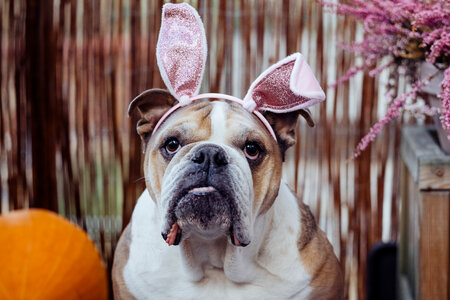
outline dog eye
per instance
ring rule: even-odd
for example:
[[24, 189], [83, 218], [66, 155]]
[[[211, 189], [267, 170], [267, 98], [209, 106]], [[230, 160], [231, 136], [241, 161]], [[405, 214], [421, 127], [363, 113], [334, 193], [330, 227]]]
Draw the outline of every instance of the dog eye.
[[255, 160], [259, 157], [261, 150], [260, 146], [257, 143], [253, 142], [247, 142], [243, 150], [246, 157], [251, 160]]
[[171, 155], [177, 152], [181, 147], [180, 142], [175, 138], [170, 138], [165, 144], [165, 148], [168, 154]]

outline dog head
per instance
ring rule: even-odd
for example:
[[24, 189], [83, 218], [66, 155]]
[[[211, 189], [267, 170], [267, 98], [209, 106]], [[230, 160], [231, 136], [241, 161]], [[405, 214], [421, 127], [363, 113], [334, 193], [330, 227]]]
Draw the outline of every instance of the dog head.
[[192, 235], [207, 239], [215, 239], [229, 234], [231, 243], [238, 246], [246, 246], [252, 241], [254, 219], [269, 209], [277, 195], [280, 182], [282, 159], [287, 148], [294, 144], [294, 131], [299, 113], [312, 123], [309, 113], [305, 110], [281, 114], [267, 113], [266, 117], [272, 125], [277, 137], [277, 142], [260, 120], [235, 102], [199, 100], [176, 111], [152, 134], [156, 123], [161, 117], [176, 101], [168, 91], [155, 89], [142, 94], [130, 104], [130, 113], [137, 111], [140, 116], [137, 126], [137, 130], [142, 140], [144, 151], [144, 172], [148, 191], [159, 207], [162, 222], [161, 234], [166, 241], [172, 230], [173, 238], [172, 244], [177, 244]]
[[[280, 181], [282, 159], [287, 148], [294, 143], [294, 131], [299, 113], [307, 118], [308, 124], [312, 122], [306, 107], [323, 100], [325, 96], [310, 68], [300, 53], [293, 54], [267, 69], [255, 80], [243, 100], [224, 94], [198, 94], [206, 60], [206, 40], [203, 25], [196, 11], [187, 4], [166, 4], [163, 9], [162, 23], [156, 52], [159, 69], [168, 91], [155, 89], [142, 93], [130, 105], [130, 112], [138, 111], [141, 117], [137, 129], [143, 141], [145, 151], [144, 170], [148, 192], [157, 203], [162, 223], [162, 235], [169, 245], [177, 244], [193, 235], [206, 240], [213, 240], [225, 235], [230, 235], [230, 241], [237, 246], [246, 246], [252, 241], [254, 220], [269, 209], [277, 195]], [[226, 101], [212, 101], [215, 97]], [[264, 111], [265, 118], [259, 111]]]

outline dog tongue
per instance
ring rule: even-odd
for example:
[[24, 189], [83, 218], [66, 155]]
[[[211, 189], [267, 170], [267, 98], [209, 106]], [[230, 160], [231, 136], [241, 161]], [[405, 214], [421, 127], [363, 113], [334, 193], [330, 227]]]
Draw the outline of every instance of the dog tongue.
[[170, 231], [167, 237], [166, 242], [169, 246], [173, 245], [175, 241], [177, 234], [179, 228], [177, 222], [175, 222], [172, 226]]
[[233, 237], [235, 246], [241, 246], [241, 244], [237, 237], [235, 232], [233, 230]]

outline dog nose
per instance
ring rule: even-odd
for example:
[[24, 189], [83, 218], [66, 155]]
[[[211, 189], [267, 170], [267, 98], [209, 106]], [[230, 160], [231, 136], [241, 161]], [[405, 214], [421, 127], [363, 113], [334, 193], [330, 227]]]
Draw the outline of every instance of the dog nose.
[[197, 151], [191, 161], [206, 169], [211, 168], [216, 168], [224, 166], [228, 164], [228, 160], [226, 155], [223, 149], [219, 147], [215, 146], [204, 146]]

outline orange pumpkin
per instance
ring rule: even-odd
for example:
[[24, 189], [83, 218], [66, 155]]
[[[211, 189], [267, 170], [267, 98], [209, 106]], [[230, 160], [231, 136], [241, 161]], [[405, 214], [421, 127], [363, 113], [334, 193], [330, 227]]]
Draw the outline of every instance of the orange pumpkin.
[[0, 216], [0, 299], [20, 300], [25, 299], [93, 299], [98, 300], [107, 299], [107, 279], [105, 267], [94, 244], [88, 237], [86, 233], [65, 219], [52, 212], [41, 209], [26, 210], [16, 211]]

